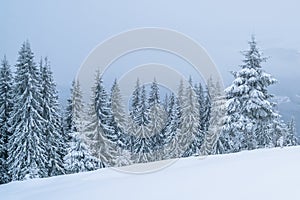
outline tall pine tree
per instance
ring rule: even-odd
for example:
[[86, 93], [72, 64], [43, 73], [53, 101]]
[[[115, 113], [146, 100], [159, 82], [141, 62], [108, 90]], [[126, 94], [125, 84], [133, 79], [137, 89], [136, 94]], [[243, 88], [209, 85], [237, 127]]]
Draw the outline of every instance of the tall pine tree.
[[205, 135], [205, 138], [204, 143], [202, 147], [202, 154], [207, 155], [219, 153], [223, 153], [224, 151], [224, 141], [221, 135], [221, 133], [225, 112], [225, 102], [224, 97], [222, 93], [221, 87], [218, 81], [214, 82], [213, 78], [209, 78], [207, 82], [207, 86], [208, 98], [210, 101], [209, 125]]
[[100, 167], [105, 167], [114, 166], [117, 153], [116, 146], [116, 142], [118, 138], [116, 134], [115, 130], [113, 126], [112, 116], [109, 103], [108, 95], [104, 87], [102, 79], [98, 73], [96, 77], [94, 88], [92, 90], [92, 94], [89, 112], [90, 119], [86, 130], [88, 139], [89, 139], [89, 144], [91, 148], [92, 155], [99, 159], [100, 163]]
[[164, 109], [160, 102], [159, 87], [156, 81], [156, 79], [155, 78], [151, 86], [149, 98], [148, 102], [149, 106], [149, 125], [148, 123], [150, 134], [149, 132], [149, 136], [152, 136], [153, 142], [153, 146], [152, 148], [154, 152], [153, 153], [154, 155], [153, 160], [160, 160], [162, 159], [163, 151], [163, 139], [161, 134], [163, 133], [163, 129], [165, 125], [166, 119], [166, 114]]
[[1, 64], [0, 71], [0, 184], [5, 183], [7, 183], [10, 179], [8, 172], [8, 166], [7, 162], [8, 154], [7, 150], [8, 146], [8, 139], [11, 135], [9, 131], [10, 126], [9, 121], [13, 105], [13, 101], [12, 88], [13, 87], [12, 74], [10, 67], [7, 60], [5, 56], [4, 57]]
[[64, 129], [67, 133], [78, 132], [82, 131], [83, 125], [82, 123], [83, 119], [83, 109], [82, 92], [80, 86], [80, 84], [78, 80], [77, 81], [73, 80], [72, 82], [72, 86], [70, 92], [71, 97], [67, 100], [67, 104], [65, 116]]
[[299, 142], [298, 141], [296, 127], [296, 125], [294, 117], [292, 117], [290, 121], [289, 121], [287, 125], [288, 133], [286, 137], [286, 146], [293, 146], [298, 145]]
[[61, 118], [59, 109], [58, 96], [55, 83], [54, 82], [52, 73], [50, 67], [47, 57], [45, 59], [44, 65], [41, 59], [40, 66], [41, 80], [42, 108], [43, 110], [42, 117], [46, 120], [44, 124], [44, 135], [45, 133], [47, 143], [46, 148], [48, 155], [48, 175], [51, 176], [59, 175], [64, 173], [63, 158], [65, 155], [66, 142], [66, 138], [64, 138], [60, 121]]
[[14, 107], [9, 122], [11, 126], [9, 130], [12, 134], [9, 140], [9, 158], [8, 156], [9, 171], [12, 177], [12, 180], [21, 180], [29, 178], [44, 177], [48, 175], [47, 168], [48, 158], [46, 150], [46, 137], [44, 134], [44, 125], [46, 120], [43, 118], [42, 97], [40, 83], [41, 81], [39, 71], [34, 61], [34, 55], [31, 50], [29, 42], [27, 40], [22, 46], [19, 52], [19, 55], [16, 66], [16, 71], [14, 91]]
[[225, 123], [223, 130], [229, 136], [232, 143], [233, 151], [238, 151], [244, 149], [253, 149], [259, 147], [267, 147], [275, 145], [273, 140], [276, 134], [273, 128], [274, 122], [279, 117], [274, 110], [274, 104], [270, 102], [271, 95], [268, 92], [267, 87], [277, 82], [270, 74], [265, 73], [262, 67], [262, 63], [266, 61], [257, 47], [257, 45], [254, 37], [249, 41], [250, 49], [244, 52], [244, 58], [243, 63], [241, 66], [241, 70], [233, 73], [235, 79], [232, 85], [225, 90], [227, 101], [227, 107]]
[[181, 137], [179, 142], [181, 143], [181, 147], [184, 152], [183, 156], [185, 157], [193, 155], [199, 155], [202, 142], [203, 139], [201, 134], [198, 132], [199, 128], [200, 115], [199, 114], [199, 107], [200, 107], [198, 99], [193, 87], [191, 78], [190, 76], [189, 83], [188, 85], [187, 85], [184, 93], [182, 105], [181, 104], [182, 110], [181, 133]]

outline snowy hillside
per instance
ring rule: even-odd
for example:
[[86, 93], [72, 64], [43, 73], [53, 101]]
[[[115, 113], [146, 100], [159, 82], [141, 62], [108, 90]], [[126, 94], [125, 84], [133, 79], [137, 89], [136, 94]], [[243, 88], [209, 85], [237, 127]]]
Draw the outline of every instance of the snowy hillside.
[[[188, 199], [216, 199], [245, 200], [270, 199], [274, 200], [278, 199], [299, 199], [298, 189], [299, 191], [300, 173], [300, 147], [289, 147], [289, 148], [246, 151], [234, 154], [211, 156], [205, 158], [201, 157], [193, 157], [181, 159], [176, 162], [172, 165], [157, 172], [144, 174], [138, 174], [122, 173], [116, 170], [110, 169], [102, 169], [97, 171], [42, 179], [36, 179], [20, 182], [14, 182], [0, 186], [1, 200], [10, 200], [61, 199], [90, 199], [113, 200], [128, 199], [132, 200], [137, 199], [149, 200], [168, 199], [177, 200]], [[144, 164], [145, 167], [150, 164]]]

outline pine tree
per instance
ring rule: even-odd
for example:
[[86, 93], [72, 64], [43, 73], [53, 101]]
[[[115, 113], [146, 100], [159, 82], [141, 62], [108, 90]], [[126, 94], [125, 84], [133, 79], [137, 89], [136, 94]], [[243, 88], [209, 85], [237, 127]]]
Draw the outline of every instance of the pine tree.
[[168, 113], [169, 107], [169, 103], [170, 99], [169, 101], [169, 96], [170, 95], [166, 94], [163, 102], [163, 107], [166, 113], [167, 111]]
[[194, 85], [194, 88], [197, 98], [199, 106], [199, 122], [197, 136], [195, 141], [193, 145], [195, 149], [196, 145], [199, 149], [203, 145], [204, 141], [205, 134], [207, 133], [209, 125], [210, 111], [210, 101], [206, 101], [211, 99], [205, 97], [204, 91], [201, 83]]
[[67, 104], [65, 116], [65, 123], [64, 128], [66, 132], [67, 133], [78, 132], [82, 131], [83, 125], [83, 113], [84, 115], [83, 109], [82, 92], [81, 90], [79, 81], [77, 81], [73, 80], [71, 89], [70, 91], [71, 95], [69, 99], [67, 100]]
[[69, 146], [68, 153], [64, 158], [64, 162], [65, 168], [66, 169], [68, 173], [76, 173], [95, 170], [99, 168], [99, 163], [98, 159], [92, 156], [91, 155], [89, 151], [88, 147], [82, 134], [77, 132], [72, 132], [71, 134], [71, 138], [72, 138]]
[[43, 132], [45, 120], [42, 116], [42, 98], [40, 84], [40, 75], [36, 65], [34, 62], [34, 55], [30, 48], [29, 42], [28, 41], [22, 44], [16, 66], [17, 70], [16, 71], [14, 91], [14, 107], [9, 122], [11, 126], [9, 130], [12, 134], [9, 140], [9, 148], [8, 150], [9, 154], [8, 161], [11, 177], [12, 175], [12, 180], [21, 180], [29, 178], [43, 177], [47, 176], [47, 153], [45, 148], [46, 146], [46, 138]]
[[173, 115], [171, 120], [171, 124], [166, 127], [171, 126], [167, 129], [170, 129], [166, 135], [171, 134], [169, 137], [171, 140], [167, 140], [166, 143], [166, 147], [165, 145], [166, 152], [171, 152], [170, 155], [173, 158], [177, 158], [182, 157], [187, 150], [187, 146], [183, 139], [187, 139], [186, 134], [183, 130], [183, 123], [184, 123], [182, 118], [183, 116], [183, 107], [185, 95], [185, 90], [183, 80], [180, 80], [177, 93], [177, 98], [174, 97], [174, 105], [170, 111], [169, 109], [169, 114]]
[[110, 100], [110, 106], [113, 119], [113, 125], [114, 133], [117, 137], [117, 141], [115, 141], [115, 145], [117, 149], [117, 153], [115, 161], [117, 167], [118, 166], [123, 166], [131, 164], [131, 156], [130, 151], [131, 147], [131, 140], [130, 136], [126, 133], [127, 128], [127, 117], [125, 113], [124, 106], [122, 101], [122, 97], [119, 86], [117, 80], [115, 80], [111, 89]]
[[222, 138], [221, 131], [223, 123], [223, 120], [225, 112], [225, 104], [221, 89], [219, 82], [214, 82], [211, 77], [207, 82], [208, 100], [209, 98], [210, 102], [211, 108], [210, 106], [209, 126], [206, 132], [204, 143], [201, 150], [204, 155], [207, 155], [220, 153], [224, 153], [225, 149], [224, 145], [224, 139]]
[[92, 155], [98, 158], [100, 162], [100, 167], [106, 167], [115, 165], [115, 159], [117, 155], [116, 147], [117, 147], [116, 143], [118, 139], [117, 135], [115, 135], [115, 131], [112, 122], [112, 116], [109, 103], [108, 96], [103, 85], [102, 78], [97, 73], [96, 78], [95, 85], [92, 92], [93, 92], [91, 99], [89, 115], [90, 117], [89, 123], [86, 130], [89, 140], [90, 148], [91, 146]]
[[136, 83], [132, 96], [132, 100], [130, 110], [130, 116], [133, 120], [135, 122], [140, 125], [141, 124], [140, 119], [137, 118], [140, 116], [140, 104], [141, 92], [141, 88], [140, 83], [138, 78], [136, 82]]
[[46, 120], [44, 124], [44, 134], [46, 138], [47, 143], [46, 148], [48, 155], [48, 175], [51, 176], [59, 175], [64, 173], [63, 158], [65, 155], [65, 147], [66, 149], [65, 141], [66, 141], [63, 134], [61, 125], [60, 121], [61, 117], [59, 113], [58, 93], [56, 89], [56, 85], [55, 85], [49, 63], [47, 58], [45, 58], [45, 62], [43, 66], [42, 59], [40, 63], [41, 85], [42, 103], [43, 114], [42, 112], [42, 117]]
[[165, 137], [164, 140], [164, 152], [163, 159], [167, 159], [178, 158], [182, 156], [183, 152], [180, 148], [179, 145], [180, 132], [179, 125], [180, 119], [179, 104], [177, 99], [173, 93], [170, 97], [169, 103], [168, 115], [167, 119], [166, 126], [163, 132]]
[[268, 92], [267, 87], [277, 82], [271, 75], [265, 73], [261, 66], [266, 60], [258, 50], [254, 36], [249, 43], [250, 49], [244, 52], [245, 57], [241, 66], [241, 70], [233, 73], [235, 79], [232, 85], [225, 90], [227, 101], [227, 108], [225, 122], [223, 129], [230, 138], [233, 144], [233, 151], [238, 151], [244, 149], [253, 149], [259, 147], [263, 147], [274, 146], [273, 137], [274, 139], [274, 131], [270, 131], [274, 120], [279, 117], [274, 110], [274, 104], [269, 101], [272, 96]]
[[166, 114], [164, 110], [163, 106], [161, 106], [160, 101], [159, 88], [155, 78], [151, 86], [150, 94], [148, 102], [149, 106], [149, 122], [148, 126], [150, 131], [149, 136], [152, 136], [153, 141], [153, 145], [152, 149], [154, 154], [153, 161], [156, 160], [161, 160], [163, 151], [163, 139], [161, 134], [163, 134], [162, 131], [164, 127], [166, 119]]
[[183, 156], [185, 157], [193, 155], [199, 155], [201, 146], [199, 145], [201, 139], [199, 135], [198, 136], [199, 122], [199, 105], [197, 97], [193, 87], [191, 78], [190, 77], [189, 84], [186, 88], [184, 93], [182, 105], [182, 113], [181, 130], [180, 147], [183, 151], [184, 149], [184, 154]]
[[294, 146], [299, 144], [298, 141], [296, 129], [296, 126], [294, 117], [292, 117], [287, 126], [288, 130], [288, 133], [286, 137], [286, 146]]
[[119, 86], [117, 82], [117, 80], [115, 80], [112, 87], [111, 92], [110, 100], [111, 104], [111, 109], [112, 115], [117, 126], [117, 127], [114, 128], [119, 128], [121, 132], [124, 132], [126, 128], [126, 115], [124, 110], [124, 106], [122, 100], [122, 98]]
[[147, 104], [146, 90], [144, 85], [140, 86], [138, 79], [136, 85], [133, 95], [131, 110], [131, 115], [132, 119], [130, 127], [131, 127], [131, 131], [133, 135], [132, 140], [132, 157], [135, 162], [139, 162], [143, 163], [148, 162], [153, 160], [153, 142], [151, 139], [150, 131], [148, 125], [150, 121], [149, 116], [149, 107]]
[[0, 73], [0, 184], [9, 182], [10, 178], [8, 172], [8, 167], [7, 162], [8, 154], [7, 150], [8, 146], [8, 139], [11, 135], [9, 131], [8, 131], [10, 127], [9, 120], [11, 113], [13, 105], [13, 101], [12, 88], [13, 87], [12, 74], [10, 67], [7, 60], [5, 56], [4, 57], [1, 64]]

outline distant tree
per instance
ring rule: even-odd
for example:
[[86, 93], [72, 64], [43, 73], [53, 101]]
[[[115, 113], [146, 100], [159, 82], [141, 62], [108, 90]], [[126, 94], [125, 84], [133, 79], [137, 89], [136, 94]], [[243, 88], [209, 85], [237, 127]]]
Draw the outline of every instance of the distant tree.
[[66, 132], [66, 133], [79, 132], [80, 132], [82, 128], [83, 113], [83, 107], [82, 92], [81, 90], [79, 81], [77, 81], [73, 80], [71, 89], [70, 91], [71, 95], [69, 99], [67, 100], [67, 104], [65, 116], [65, 123], [64, 128]]
[[9, 171], [7, 162], [8, 154], [8, 139], [12, 133], [8, 132], [10, 127], [9, 120], [13, 106], [13, 96], [12, 89], [13, 85], [12, 74], [10, 67], [7, 60], [5, 56], [4, 57], [1, 64], [0, 71], [0, 184], [6, 183], [10, 181], [10, 177], [8, 171]]
[[45, 177], [48, 175], [47, 168], [48, 159], [46, 147], [47, 146], [46, 137], [44, 134], [44, 128], [45, 120], [43, 117], [42, 98], [40, 82], [40, 74], [34, 61], [34, 55], [31, 50], [29, 42], [25, 41], [20, 49], [16, 67], [16, 71], [14, 91], [14, 105], [12, 113], [10, 116], [9, 124], [11, 124], [9, 130], [12, 134], [9, 140], [9, 158], [8, 156], [9, 171], [12, 177], [12, 180], [23, 180], [28, 178]]
[[117, 80], [115, 80], [112, 87], [111, 91], [110, 100], [112, 116], [113, 116], [115, 122], [117, 127], [114, 128], [120, 128], [120, 132], [124, 132], [126, 128], [126, 116], [123, 103], [121, 92], [118, 84]]
[[130, 116], [136, 124], [141, 124], [141, 119], [139, 119], [141, 110], [141, 88], [139, 79], [137, 79], [136, 83], [132, 96], [132, 98], [130, 110]]
[[296, 127], [295, 120], [293, 116], [287, 125], [288, 131], [288, 133], [286, 137], [286, 145], [289, 146], [294, 146], [299, 144], [297, 136]]
[[168, 113], [169, 101], [169, 96], [170, 95], [166, 94], [163, 102], [163, 107], [166, 113], [167, 111]]

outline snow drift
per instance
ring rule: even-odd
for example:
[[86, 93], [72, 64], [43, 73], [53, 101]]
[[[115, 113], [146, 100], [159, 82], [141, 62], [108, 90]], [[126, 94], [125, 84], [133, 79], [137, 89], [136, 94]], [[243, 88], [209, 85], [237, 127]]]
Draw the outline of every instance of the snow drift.
[[[297, 192], [299, 188], [300, 178], [300, 147], [289, 147], [287, 148], [263, 149], [251, 151], [246, 151], [234, 154], [209, 156], [207, 157], [193, 157], [180, 159], [173, 164], [156, 172], [141, 174], [123, 173], [118, 170], [112, 169], [102, 169], [91, 172], [40, 179], [35, 179], [19, 182], [14, 182], [0, 186], [1, 200], [29, 200], [41, 199], [46, 200], [69, 199], [73, 200], [86, 199], [116, 200], [125, 199], [141, 199], [145, 200], [172, 199], [172, 200], [209, 199], [251, 200], [256, 199], [299, 199]], [[146, 167], [150, 164], [143, 164], [138, 167]]]

